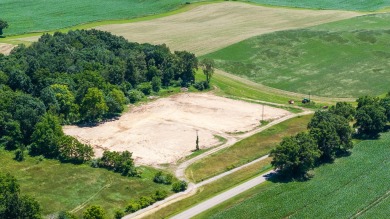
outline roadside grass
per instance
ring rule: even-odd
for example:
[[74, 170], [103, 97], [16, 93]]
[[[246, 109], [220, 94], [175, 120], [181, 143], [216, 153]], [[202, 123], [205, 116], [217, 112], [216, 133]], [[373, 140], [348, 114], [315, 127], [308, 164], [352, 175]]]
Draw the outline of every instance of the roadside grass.
[[270, 182], [250, 190], [231, 199], [214, 208], [195, 217], [196, 218], [255, 218], [259, 215], [265, 218], [354, 218], [358, 217], [367, 218], [387, 218], [390, 211], [389, 199], [390, 187], [389, 181], [390, 177], [390, 152], [389, 147], [390, 137], [390, 133], [385, 133], [377, 140], [365, 140], [356, 145], [352, 151], [352, 155], [348, 157], [339, 158], [332, 164], [325, 164], [313, 171], [315, 175], [313, 179], [305, 182], [292, 182], [286, 183], [274, 182]]
[[143, 172], [141, 178], [128, 177], [124, 177], [119, 174], [100, 168], [93, 168], [88, 165], [77, 165], [61, 163], [55, 160], [44, 159], [40, 162], [38, 157], [34, 157], [26, 156], [26, 160], [22, 162], [13, 161], [14, 153], [0, 149], [0, 156], [1, 164], [0, 171], [5, 173], [9, 172], [16, 177], [21, 187], [22, 194], [27, 194], [35, 197], [42, 207], [44, 215], [50, 215], [60, 211], [70, 211], [75, 210], [74, 213], [80, 215], [89, 205], [99, 205], [103, 207], [111, 219], [116, 209], [124, 210], [129, 200], [138, 198], [145, 195], [149, 196], [158, 190], [164, 190], [171, 194], [171, 186], [168, 186], [154, 183], [153, 178], [157, 170], [147, 167], [139, 167]]
[[252, 136], [244, 139], [229, 147], [221, 150], [190, 165], [186, 170], [186, 177], [194, 182], [199, 182], [234, 168], [250, 162], [269, 153], [271, 149], [277, 145], [281, 141], [283, 137], [290, 136], [302, 131], [306, 130], [308, 123], [313, 115], [308, 115], [306, 116], [296, 117], [278, 124]]
[[[388, 91], [390, 62], [389, 63], [390, 53], [390, 13], [374, 15], [369, 15], [336, 22], [306, 29], [282, 31], [259, 36], [246, 40], [201, 57], [215, 59], [216, 67], [225, 71], [260, 84], [283, 90], [304, 94], [328, 97], [357, 97], [363, 95], [379, 95]], [[255, 96], [253, 92], [247, 90], [242, 92], [238, 90], [240, 86], [224, 87], [223, 79], [216, 75], [214, 79], [225, 93], [247, 96]], [[285, 102], [288, 97], [263, 95], [270, 101]], [[351, 30], [347, 29], [351, 24]]]
[[302, 0], [298, 1], [284, 0], [251, 0], [251, 2], [268, 5], [277, 6], [281, 6], [301, 8], [320, 9], [327, 9], [344, 10], [367, 11], [373, 11], [385, 8], [390, 6], [390, 0], [372, 0], [368, 1], [352, 0], [347, 1], [331, 0], [325, 0], [327, 1], [319, 0]]
[[229, 189], [254, 177], [271, 169], [272, 168], [270, 164], [271, 158], [266, 159], [255, 163], [229, 175], [204, 186], [200, 187], [194, 195], [171, 204], [145, 217], [145, 219], [166, 218], [170, 217], [178, 213], [212, 197]]

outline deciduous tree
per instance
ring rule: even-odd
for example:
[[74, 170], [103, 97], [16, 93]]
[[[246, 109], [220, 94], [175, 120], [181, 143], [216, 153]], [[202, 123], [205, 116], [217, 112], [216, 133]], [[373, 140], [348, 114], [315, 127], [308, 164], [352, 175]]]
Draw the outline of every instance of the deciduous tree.
[[284, 138], [280, 144], [276, 148], [272, 150], [270, 155], [274, 158], [271, 163], [282, 175], [290, 177], [296, 177], [300, 178], [305, 176], [308, 171], [314, 167], [316, 161], [320, 156], [320, 152], [317, 147], [315, 139], [310, 135], [306, 133], [300, 133], [295, 136], [289, 137]]
[[0, 19], [0, 36], [3, 35], [3, 29], [5, 29], [9, 27], [8, 22], [4, 20]]

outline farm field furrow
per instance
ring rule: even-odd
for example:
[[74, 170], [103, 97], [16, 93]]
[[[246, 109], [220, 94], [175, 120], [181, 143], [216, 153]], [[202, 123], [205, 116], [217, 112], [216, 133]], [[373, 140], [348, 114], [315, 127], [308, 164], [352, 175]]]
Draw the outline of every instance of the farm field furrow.
[[[363, 95], [379, 95], [388, 91], [390, 62], [390, 13], [370, 15], [332, 23], [305, 29], [282, 31], [251, 38], [202, 57], [214, 59], [217, 67], [225, 71], [267, 86], [288, 91], [327, 97], [336, 97], [351, 98]], [[351, 24], [351, 30], [347, 29]]]
[[[202, 55], [225, 47], [251, 37], [280, 30], [293, 29], [307, 27], [329, 22], [345, 19], [361, 15], [361, 13], [340, 11], [301, 10], [281, 8], [271, 8], [236, 2], [221, 2], [223, 3], [208, 4], [200, 6], [185, 12], [169, 16], [151, 20], [131, 23], [104, 25], [95, 28], [97, 29], [107, 31], [124, 37], [130, 41], [142, 43], [161, 44], [165, 44], [172, 50], [185, 50], [190, 51], [198, 55]], [[35, 41], [39, 38], [35, 36], [34, 37], [20, 38], [21, 41]]]
[[[287, 217], [296, 218], [348, 218], [353, 216], [369, 206], [376, 200], [386, 194], [390, 189], [389, 178], [390, 180], [390, 172], [388, 171], [390, 167], [390, 150], [388, 142], [390, 141], [390, 133], [385, 133], [377, 140], [365, 140], [356, 145], [349, 157], [339, 158], [332, 164], [326, 164], [314, 170], [315, 177], [310, 180], [305, 182], [276, 182], [263, 185], [236, 197], [211, 210], [200, 215], [196, 218], [224, 218], [228, 217], [241, 218], [252, 218], [256, 215], [261, 215], [265, 218], [283, 218]], [[388, 215], [389, 211], [386, 205], [388, 199], [385, 199], [383, 203], [379, 203], [372, 211], [378, 210], [378, 213]], [[367, 218], [369, 215], [370, 211], [367, 211]]]

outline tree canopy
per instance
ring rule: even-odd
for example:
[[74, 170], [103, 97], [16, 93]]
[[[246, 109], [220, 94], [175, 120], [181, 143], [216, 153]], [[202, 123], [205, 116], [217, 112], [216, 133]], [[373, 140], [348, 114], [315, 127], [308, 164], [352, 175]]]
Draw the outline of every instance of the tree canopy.
[[306, 133], [300, 133], [295, 136], [289, 137], [284, 138], [280, 144], [276, 148], [271, 151], [270, 156], [273, 157], [271, 164], [281, 172], [284, 176], [295, 177], [302, 178], [300, 177], [305, 177], [308, 171], [314, 167], [316, 161], [320, 156], [320, 152], [317, 147], [316, 141], [310, 134]]
[[20, 193], [20, 187], [15, 178], [9, 174], [0, 173], [0, 218], [5, 219], [38, 219], [42, 218], [41, 213], [41, 208], [38, 202], [32, 198], [28, 196], [22, 196]]
[[10, 27], [9, 26], [7, 21], [0, 19], [0, 36], [3, 35], [3, 29]]

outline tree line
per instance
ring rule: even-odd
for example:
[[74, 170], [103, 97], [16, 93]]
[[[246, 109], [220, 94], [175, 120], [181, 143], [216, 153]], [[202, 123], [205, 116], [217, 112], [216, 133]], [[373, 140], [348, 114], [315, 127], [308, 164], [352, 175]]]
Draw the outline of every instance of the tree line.
[[[284, 138], [276, 148], [271, 151], [272, 163], [274, 167], [282, 177], [290, 178], [305, 179], [311, 177], [308, 173], [309, 170], [323, 163], [332, 162], [338, 157], [348, 154], [353, 147], [352, 137], [361, 138], [377, 138], [380, 132], [385, 131], [387, 122], [390, 122], [390, 92], [383, 98], [365, 96], [357, 99], [357, 107], [353, 107], [351, 104], [344, 102], [339, 102], [328, 110], [321, 110], [316, 112], [308, 125], [308, 131], [299, 133], [294, 136]], [[350, 126], [352, 122], [354, 129]]]

